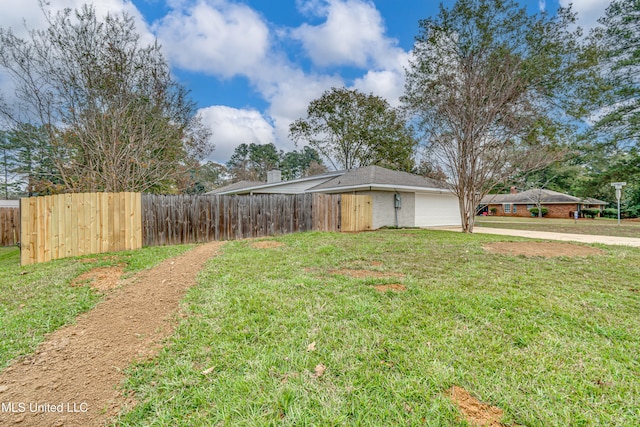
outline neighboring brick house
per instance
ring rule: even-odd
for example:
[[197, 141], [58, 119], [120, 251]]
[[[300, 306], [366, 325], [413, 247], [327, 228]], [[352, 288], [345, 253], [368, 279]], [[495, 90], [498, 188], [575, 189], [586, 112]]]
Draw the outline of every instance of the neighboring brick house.
[[532, 189], [519, 193], [513, 186], [510, 194], [491, 194], [486, 196], [482, 199], [480, 212], [486, 212], [491, 214], [495, 208], [495, 216], [509, 216], [528, 217], [532, 216], [530, 209], [537, 207], [538, 200], [547, 211], [546, 217], [555, 218], [573, 218], [575, 211], [581, 212], [584, 209], [599, 209], [601, 212], [607, 202], [591, 198], [582, 199], [577, 197], [566, 194], [544, 189]]

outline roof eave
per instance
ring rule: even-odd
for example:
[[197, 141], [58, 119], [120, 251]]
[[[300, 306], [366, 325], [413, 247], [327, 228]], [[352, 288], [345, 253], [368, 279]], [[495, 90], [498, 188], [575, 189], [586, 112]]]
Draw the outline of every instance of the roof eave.
[[305, 177], [292, 180], [285, 181], [281, 181], [274, 183], [266, 183], [263, 185], [248, 187], [217, 193], [219, 195], [233, 195], [250, 193], [257, 190], [265, 189], [285, 185], [319, 179], [327, 178], [325, 179], [328, 180], [333, 178], [344, 174], [344, 171], [337, 171], [334, 173], [329, 173], [316, 176]]
[[452, 190], [445, 188], [411, 186], [370, 183], [372, 184], [364, 184], [345, 186], [339, 186], [326, 188], [306, 190], [311, 193], [347, 192], [358, 191], [374, 191], [376, 190], [389, 191], [426, 192], [430, 193], [449, 194], [454, 192]]

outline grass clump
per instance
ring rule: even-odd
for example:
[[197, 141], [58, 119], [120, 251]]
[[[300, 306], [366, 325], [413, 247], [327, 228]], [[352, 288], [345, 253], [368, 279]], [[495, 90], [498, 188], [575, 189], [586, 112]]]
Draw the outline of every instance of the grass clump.
[[[604, 247], [605, 255], [585, 257], [527, 258], [486, 253], [481, 245], [504, 237], [418, 230], [402, 231], [392, 230], [357, 234], [306, 233], [279, 237], [284, 246], [257, 250], [248, 242], [229, 242], [221, 255], [211, 260], [183, 303], [184, 318], [169, 344], [156, 359], [131, 368], [126, 386], [140, 403], [117, 420], [118, 425], [398, 425], [467, 426], [446, 393], [454, 384], [464, 388], [477, 398], [505, 410], [504, 425], [557, 426], [640, 425], [640, 367], [636, 355], [640, 353], [640, 301], [636, 282], [640, 272], [640, 251], [632, 248]], [[402, 292], [378, 292], [375, 285], [400, 284], [407, 288]], [[354, 277], [339, 270], [370, 270], [371, 274]]]

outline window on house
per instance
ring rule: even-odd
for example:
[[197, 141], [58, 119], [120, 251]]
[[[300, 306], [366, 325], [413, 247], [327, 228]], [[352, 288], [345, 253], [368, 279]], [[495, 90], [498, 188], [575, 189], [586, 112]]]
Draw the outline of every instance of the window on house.
[[511, 206], [513, 205], [509, 204], [504, 204], [503, 207], [504, 213], [511, 213]]
[[533, 204], [528, 204], [527, 206], [527, 210], [530, 210], [535, 207], [534, 206]]
[[515, 214], [517, 209], [517, 205], [513, 205], [512, 209], [512, 213], [513, 213]]

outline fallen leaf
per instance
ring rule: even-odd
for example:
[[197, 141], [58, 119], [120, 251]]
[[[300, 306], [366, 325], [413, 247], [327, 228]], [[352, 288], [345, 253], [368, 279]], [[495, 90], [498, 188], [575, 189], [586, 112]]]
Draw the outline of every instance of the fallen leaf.
[[326, 369], [325, 365], [321, 364], [319, 364], [315, 367], [314, 371], [314, 375], [317, 379], [318, 378], [323, 375]]
[[207, 375], [212, 372], [215, 368], [216, 367], [211, 367], [201, 372], [202, 375]]
[[316, 350], [315, 345], [316, 347], [316, 343], [315, 341], [311, 343], [310, 343], [307, 348], [307, 352], [315, 351]]

